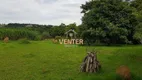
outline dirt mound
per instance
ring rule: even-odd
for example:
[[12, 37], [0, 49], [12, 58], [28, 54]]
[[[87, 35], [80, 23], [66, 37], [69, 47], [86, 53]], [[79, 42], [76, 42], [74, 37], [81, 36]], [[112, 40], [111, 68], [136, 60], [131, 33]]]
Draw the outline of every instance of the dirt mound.
[[124, 66], [120, 66], [120, 67], [116, 69], [116, 74], [117, 74], [126, 80], [131, 80], [130, 77], [131, 79], [131, 74], [129, 68], [128, 67], [123, 65]]

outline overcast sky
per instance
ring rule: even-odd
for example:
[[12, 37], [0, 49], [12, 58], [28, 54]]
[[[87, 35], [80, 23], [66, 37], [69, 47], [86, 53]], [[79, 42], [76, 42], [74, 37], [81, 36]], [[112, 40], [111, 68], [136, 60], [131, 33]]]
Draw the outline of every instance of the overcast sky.
[[67, 24], [76, 22], [77, 24], [81, 24], [81, 18], [82, 14], [79, 12], [81, 12], [80, 5], [85, 3], [85, 2], [89, 0], [0, 0], [0, 23], [26, 23], [43, 24], [47, 24], [58, 25], [62, 23], [63, 23]]

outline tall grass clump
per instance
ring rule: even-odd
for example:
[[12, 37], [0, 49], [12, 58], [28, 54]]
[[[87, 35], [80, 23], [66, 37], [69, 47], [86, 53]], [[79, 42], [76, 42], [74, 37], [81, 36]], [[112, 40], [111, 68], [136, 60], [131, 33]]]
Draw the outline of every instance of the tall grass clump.
[[23, 38], [25, 38], [31, 40], [36, 40], [38, 35], [38, 32], [25, 29], [18, 29], [4, 28], [0, 28], [0, 40], [2, 40], [6, 37], [7, 37], [11, 40], [17, 40]]

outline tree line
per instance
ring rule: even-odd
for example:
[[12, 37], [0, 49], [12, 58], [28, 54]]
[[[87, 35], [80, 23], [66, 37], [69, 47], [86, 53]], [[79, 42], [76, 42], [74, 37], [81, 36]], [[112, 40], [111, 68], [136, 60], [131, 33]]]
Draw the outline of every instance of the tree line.
[[[71, 23], [73, 24], [66, 25], [62, 23], [59, 25], [47, 25], [31, 24], [15, 23], [10, 23], [8, 24], [1, 24], [0, 27], [0, 40], [2, 40], [6, 37], [8, 37], [12, 40], [17, 40], [22, 38], [26, 38], [32, 40], [41, 40], [53, 38], [57, 37], [64, 38], [65, 34], [65, 32], [71, 29], [75, 29], [73, 30], [78, 31], [78, 25], [77, 27], [76, 23]], [[37, 36], [33, 38], [31, 38], [29, 37], [32, 36]]]

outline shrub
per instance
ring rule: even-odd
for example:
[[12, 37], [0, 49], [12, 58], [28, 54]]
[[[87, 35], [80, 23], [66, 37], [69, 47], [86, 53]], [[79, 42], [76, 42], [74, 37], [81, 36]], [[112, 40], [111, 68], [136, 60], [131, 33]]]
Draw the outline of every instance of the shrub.
[[43, 32], [41, 36], [41, 38], [42, 40], [50, 38], [50, 36], [49, 32]]

